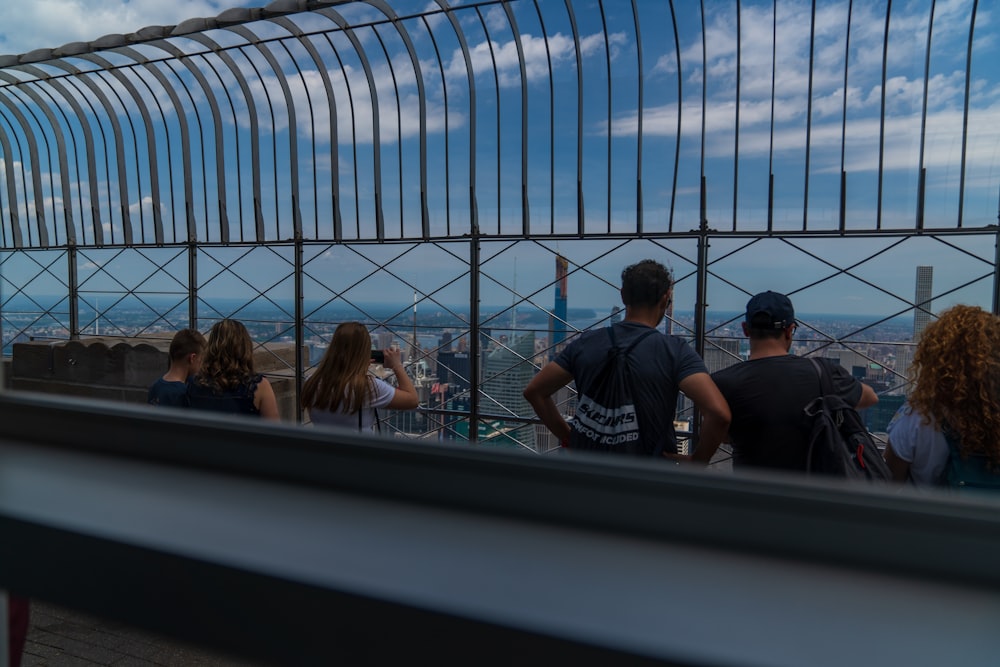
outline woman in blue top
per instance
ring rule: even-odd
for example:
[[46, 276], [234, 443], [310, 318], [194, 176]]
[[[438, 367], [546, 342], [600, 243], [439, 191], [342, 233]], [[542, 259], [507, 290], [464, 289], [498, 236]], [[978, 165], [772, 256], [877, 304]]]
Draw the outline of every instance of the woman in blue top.
[[279, 417], [275, 394], [268, 380], [254, 371], [253, 356], [253, 343], [245, 326], [237, 320], [225, 319], [216, 323], [210, 331], [200, 370], [188, 381], [187, 394], [190, 407], [198, 409], [233, 414], [250, 414], [277, 421]]
[[340, 426], [362, 431], [370, 431], [376, 422], [375, 409], [381, 407], [398, 410], [415, 409], [418, 404], [418, 397], [413, 384], [402, 365], [399, 350], [384, 349], [384, 365], [394, 373], [398, 384], [396, 388], [367, 372], [372, 361], [371, 339], [367, 328], [359, 322], [347, 322], [339, 325], [335, 331], [331, 342], [313, 375], [304, 383], [302, 391], [302, 406], [309, 411], [312, 424]]

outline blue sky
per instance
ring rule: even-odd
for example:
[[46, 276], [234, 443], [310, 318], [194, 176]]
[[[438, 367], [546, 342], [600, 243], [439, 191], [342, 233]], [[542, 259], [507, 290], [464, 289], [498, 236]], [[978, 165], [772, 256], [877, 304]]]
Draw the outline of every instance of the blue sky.
[[[709, 223], [718, 230], [731, 229], [735, 209], [739, 230], [762, 231], [767, 225], [767, 173], [775, 172], [774, 229], [797, 230], [807, 209], [811, 228], [834, 229], [838, 222], [840, 169], [847, 170], [847, 228], [869, 229], [878, 215], [887, 229], [911, 227], [916, 213], [917, 165], [927, 169], [926, 225], [953, 227], [960, 175], [970, 0], [936, 1], [928, 86], [924, 91], [924, 62], [930, 0], [893, 2], [884, 92], [881, 81], [885, 2], [853, 2], [848, 82], [844, 78], [847, 2], [817, 2], [814, 44], [810, 44], [811, 2], [781, 0], [775, 29], [771, 2], [743, 1], [739, 18], [743, 49], [737, 54], [735, 1], [709, 1], [703, 18], [696, 2], [676, 2], [680, 41], [646, 39], [652, 25], [669, 25], [669, 5], [643, 3], [651, 23], [644, 28], [643, 174], [646, 228], [665, 228], [673, 214], [675, 229], [689, 229], [698, 217], [701, 135], [704, 122]], [[634, 29], [626, 3], [606, 2], [607, 53], [596, 3], [577, 3], [585, 74], [599, 82], [583, 116], [587, 229], [603, 230], [610, 212], [613, 227], [634, 225], [637, 131]], [[519, 229], [521, 163], [519, 118], [521, 76], [513, 36], [501, 9], [492, 7], [483, 16], [491, 38], [470, 43], [475, 77], [483, 77], [479, 104], [501, 118], [499, 150], [494, 130], [479, 125], [480, 216], [485, 229]], [[911, 298], [914, 265], [934, 264], [936, 292], [946, 292], [973, 279], [976, 283], [946, 296], [936, 308], [958, 301], [989, 304], [991, 281], [977, 278], [990, 273], [993, 254], [991, 238], [953, 241], [913, 240], [856, 269], [860, 280], [838, 280], [804, 291], [801, 297], [829, 312], [894, 312], [900, 301], [866, 285], [865, 280]], [[41, 0], [0, 5], [0, 53], [17, 53], [200, 16], [215, 16], [228, 7], [266, 4], [159, 0]], [[964, 225], [996, 224], [1000, 191], [1000, 72], [995, 7], [981, 1], [977, 15], [967, 128]], [[744, 248], [746, 241], [726, 240], [712, 244], [720, 279], [711, 281], [709, 300], [719, 310], [739, 309], [747, 299], [729, 280], [751, 292], [769, 288], [793, 292], [836, 270], [775, 240]], [[529, 127], [528, 157], [533, 229], [575, 230], [575, 184], [575, 123], [558, 124], [552, 155], [545, 136]], [[553, 100], [557, 114], [565, 97], [575, 96], [576, 66], [569, 26], [549, 22], [547, 47], [530, 4], [515, 2], [531, 103], [549, 104], [547, 57], [554, 63]], [[484, 285], [484, 301], [509, 303], [516, 265], [519, 294], [541, 291], [539, 301], [548, 305], [554, 250], [581, 244], [547, 242], [548, 252], [531, 246], [497, 252]], [[376, 62], [384, 158], [393, 160], [398, 141], [408, 165], [416, 142], [415, 79], [399, 78], [397, 100], [386, 59]], [[362, 153], [357, 173], [341, 152], [341, 186], [350, 201], [354, 180], [360, 185], [356, 208], [347, 203], [345, 218], [367, 219], [371, 212], [365, 145], [372, 142], [371, 109], [361, 97], [352, 117], [347, 107], [337, 108], [342, 145], [351, 126]], [[442, 163], [445, 117], [453, 134], [451, 157], [463, 160], [462, 132], [469, 122], [458, 103], [445, 107], [439, 88], [427, 90], [431, 165]], [[303, 101], [320, 93], [320, 77], [308, 69], [290, 82], [299, 134], [326, 143], [332, 130], [321, 114], [311, 118]], [[837, 239], [799, 244], [841, 268], [894, 241]], [[455, 273], [430, 250], [411, 254], [410, 282], [429, 292]], [[414, 194], [388, 179], [385, 184], [387, 224], [413, 229]], [[614, 267], [663, 250], [644, 241], [614, 253], [602, 263], [601, 275], [615, 277]], [[578, 273], [570, 281], [570, 296], [600, 293], [600, 307], [610, 307], [615, 294]], [[693, 244], [678, 240], [663, 254], [681, 277], [689, 275]], [[453, 45], [443, 44], [445, 79], [465, 78], [465, 66]], [[355, 62], [333, 77], [335, 86], [360, 85], [363, 74]], [[884, 136], [882, 210], [875, 206], [880, 135]], [[378, 294], [408, 290], [387, 276], [371, 281]], [[364, 259], [329, 254], [338, 267], [365, 270]], [[689, 276], [679, 284], [678, 304], [693, 303], [693, 281]], [[432, 181], [431, 211], [442, 205], [443, 181]], [[678, 141], [680, 156], [675, 199], [670, 197]], [[494, 58], [497, 64], [499, 96], [490, 93]], [[601, 98], [610, 66], [612, 99]], [[344, 14], [359, 17], [371, 9], [347, 7]], [[275, 85], [265, 74], [255, 85], [262, 90]], [[322, 207], [309, 211], [304, 216], [328, 217]], [[805, 202], [805, 161], [809, 160], [808, 198]], [[137, 212], [149, 204], [137, 196], [132, 205]], [[397, 3], [419, 11], [427, 2]], [[705, 24], [705, 67], [702, 63], [702, 19]], [[922, 123], [927, 127], [922, 154], [919, 138]], [[809, 54], [814, 60], [809, 98]], [[575, 250], [593, 257], [604, 250]], [[322, 274], [322, 256], [312, 266]], [[165, 213], [180, 207], [168, 200]], [[778, 34], [772, 58], [772, 29]], [[549, 180], [549, 159], [557, 171]], [[707, 112], [702, 114], [702, 82]], [[678, 108], [683, 122], [677, 135]]]

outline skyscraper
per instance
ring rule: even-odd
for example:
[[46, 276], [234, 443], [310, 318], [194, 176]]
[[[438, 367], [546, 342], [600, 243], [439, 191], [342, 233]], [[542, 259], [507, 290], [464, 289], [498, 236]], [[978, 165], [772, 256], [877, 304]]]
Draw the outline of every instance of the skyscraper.
[[931, 309], [933, 278], [933, 266], [917, 266], [916, 271], [914, 309], [913, 342], [917, 341], [931, 319]]
[[556, 255], [556, 264], [555, 301], [551, 320], [552, 342], [551, 348], [553, 356], [559, 351], [566, 336], [566, 331], [568, 287], [568, 260], [560, 255]]
[[516, 336], [504, 346], [498, 346], [485, 357], [483, 368], [484, 379], [482, 387], [483, 394], [481, 405], [483, 413], [498, 416], [496, 426], [481, 443], [508, 446], [521, 446], [535, 450], [535, 427], [530, 424], [503, 421], [503, 415], [511, 414], [521, 417], [533, 417], [533, 409], [521, 393], [537, 372], [532, 360], [534, 353], [534, 332], [529, 331]]

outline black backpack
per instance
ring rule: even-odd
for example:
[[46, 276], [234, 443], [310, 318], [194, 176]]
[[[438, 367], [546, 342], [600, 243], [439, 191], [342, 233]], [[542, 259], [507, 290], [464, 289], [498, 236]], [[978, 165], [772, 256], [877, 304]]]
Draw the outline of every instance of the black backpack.
[[[603, 451], [641, 455], [651, 453], [658, 457], [663, 451], [663, 443], [650, 447], [644, 447], [642, 434], [632, 395], [632, 383], [627, 361], [628, 355], [641, 340], [654, 333], [654, 329], [639, 334], [627, 348], [618, 348], [613, 326], [606, 328], [611, 341], [611, 346], [601, 367], [588, 388], [578, 387], [579, 392], [575, 417], [571, 423], [572, 431], [568, 445], [572, 449]], [[647, 439], [656, 435], [647, 434]]]
[[805, 406], [805, 413], [812, 421], [808, 444], [807, 469], [808, 474], [827, 475], [878, 483], [889, 482], [892, 478], [889, 468], [856, 410], [833, 392], [831, 379], [821, 363], [813, 358], [809, 358], [820, 377], [821, 395]]

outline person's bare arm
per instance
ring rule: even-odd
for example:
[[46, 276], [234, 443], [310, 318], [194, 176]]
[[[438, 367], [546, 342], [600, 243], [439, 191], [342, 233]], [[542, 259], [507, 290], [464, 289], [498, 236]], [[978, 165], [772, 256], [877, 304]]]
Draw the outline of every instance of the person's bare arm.
[[702, 416], [699, 442], [690, 460], [706, 466], [727, 434], [731, 418], [731, 414], [728, 404], [709, 374], [705, 373], [695, 373], [681, 380], [679, 387], [695, 404]]
[[888, 442], [883, 455], [889, 468], [892, 473], [894, 482], [906, 482], [909, 477], [911, 463], [904, 460], [895, 453], [890, 442]]
[[257, 387], [254, 398], [255, 405], [263, 418], [274, 421], [280, 421], [276, 397], [272, 386], [267, 378], [263, 378]]
[[386, 407], [395, 410], [412, 410], [419, 406], [419, 398], [412, 381], [406, 372], [401, 362], [399, 350], [388, 349], [384, 351], [385, 360], [384, 365], [392, 370], [397, 380], [397, 387], [392, 398]]
[[856, 409], [863, 409], [875, 405], [879, 400], [877, 395], [873, 388], [865, 383], [861, 383], [862, 389], [862, 394], [856, 407]]
[[567, 441], [570, 435], [571, 428], [559, 411], [552, 397], [555, 392], [569, 383], [573, 378], [571, 374], [555, 362], [550, 362], [532, 379], [523, 391], [523, 396], [532, 406], [534, 410], [545, 426], [563, 443]]

